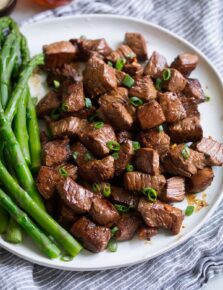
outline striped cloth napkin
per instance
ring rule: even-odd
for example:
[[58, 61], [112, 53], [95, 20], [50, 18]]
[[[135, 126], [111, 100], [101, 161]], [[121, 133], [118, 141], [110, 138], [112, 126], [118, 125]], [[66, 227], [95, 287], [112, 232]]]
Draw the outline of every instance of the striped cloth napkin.
[[[0, 248], [0, 290], [23, 289], [32, 290], [43, 289], [71, 290], [100, 289], [106, 290], [148, 289], [153, 290], [166, 289], [177, 289], [181, 290], [198, 289], [217, 273], [223, 272], [223, 202], [209, 221], [195, 236], [173, 250], [161, 256], [144, 263], [134, 266], [100, 272], [68, 272], [45, 268], [22, 260]], [[44, 12], [32, 18], [29, 22], [38, 21], [51, 17], [58, 17], [71, 14], [92, 13], [104, 13], [128, 15], [154, 22], [174, 32], [188, 40], [203, 51], [213, 62], [223, 77], [223, 0], [189, 0], [185, 1], [179, 0], [126, 0], [76, 0], [70, 5], [51, 11]]]

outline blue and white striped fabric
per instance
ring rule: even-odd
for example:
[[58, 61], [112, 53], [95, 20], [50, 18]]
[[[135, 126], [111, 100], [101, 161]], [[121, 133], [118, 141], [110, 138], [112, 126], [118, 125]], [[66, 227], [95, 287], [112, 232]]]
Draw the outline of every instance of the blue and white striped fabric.
[[[202, 229], [185, 243], [168, 253], [142, 264], [121, 269], [109, 270], [102, 272], [66, 272], [37, 266], [13, 256], [0, 248], [0, 290], [23, 289], [32, 290], [43, 289], [72, 290], [101, 289], [106, 290], [148, 289], [153, 290], [166, 289], [177, 289], [181, 290], [198, 289], [217, 273], [223, 272], [223, 202], [214, 215]], [[190, 41], [204, 52], [213, 62], [223, 77], [223, 0], [189, 0], [185, 1], [179, 0], [106, 0], [76, 0], [70, 5], [52, 11], [48, 11], [38, 15], [29, 21], [39, 21], [46, 18], [72, 14], [91, 13], [104, 13], [128, 15], [154, 22], [174, 32]]]

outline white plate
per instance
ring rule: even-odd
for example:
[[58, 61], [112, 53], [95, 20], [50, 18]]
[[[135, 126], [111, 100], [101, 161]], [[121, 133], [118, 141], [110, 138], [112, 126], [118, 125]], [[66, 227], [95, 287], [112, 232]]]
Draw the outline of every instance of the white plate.
[[[122, 42], [125, 32], [133, 32], [134, 31], [142, 33], [148, 43], [148, 50], [150, 55], [154, 49], [166, 56], [169, 62], [173, 60], [175, 56], [182, 52], [194, 52], [199, 56], [200, 62], [198, 68], [191, 76], [199, 79], [206, 93], [211, 96], [211, 102], [203, 104], [200, 107], [203, 128], [205, 137], [210, 135], [217, 140], [222, 141], [223, 124], [223, 115], [222, 82], [219, 75], [204, 55], [189, 43], [172, 33], [160, 27], [150, 23], [126, 17], [107, 15], [83, 15], [81, 16], [61, 18], [49, 20], [43, 22], [22, 27], [22, 31], [27, 37], [32, 55], [41, 52], [42, 45], [56, 41], [79, 37], [83, 34], [89, 38], [96, 38], [105, 37], [109, 44], [114, 48]], [[119, 243], [117, 253], [110, 253], [106, 251], [98, 254], [91, 254], [90, 252], [84, 251], [73, 260], [69, 262], [64, 262], [59, 260], [50, 260], [44, 257], [37, 249], [33, 242], [27, 238], [23, 244], [19, 245], [11, 245], [0, 238], [0, 245], [4, 248], [18, 256], [35, 263], [51, 267], [68, 270], [76, 270], [80, 271], [104, 269], [120, 267], [137, 263], [147, 260], [162, 254], [177, 246], [196, 232], [213, 213], [222, 198], [223, 180], [223, 168], [214, 168], [215, 178], [211, 186], [206, 192], [209, 206], [194, 214], [190, 217], [186, 217], [184, 221], [184, 226], [178, 236], [172, 236], [166, 232], [162, 232], [158, 235], [152, 238], [151, 242], [140, 241], [136, 239], [132, 241], [128, 242]], [[187, 205], [186, 201], [177, 204], [177, 206], [184, 210]]]

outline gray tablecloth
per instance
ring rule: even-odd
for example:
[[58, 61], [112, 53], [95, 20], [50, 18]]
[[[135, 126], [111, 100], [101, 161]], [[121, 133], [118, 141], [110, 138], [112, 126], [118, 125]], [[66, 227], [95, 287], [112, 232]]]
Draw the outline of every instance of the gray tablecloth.
[[[101, 272], [89, 272], [79, 273], [67, 272], [46, 268], [32, 264], [16, 257], [1, 249], [0, 250], [0, 290], [19, 289], [48, 289], [65, 290], [106, 289], [110, 290], [121, 289], [152, 289], [157, 290], [166, 289], [198, 289], [217, 273], [223, 272], [223, 202], [212, 217], [199, 232], [185, 243], [170, 252], [152, 260], [139, 265]], [[35, 17], [29, 21], [38, 21], [50, 17], [58, 17], [71, 14], [92, 13], [106, 13], [128, 15], [154, 22], [174, 32], [188, 40], [203, 51], [213, 62], [223, 76], [223, 0], [190, 0], [186, 1], [178, 0], [126, 0], [97, 0], [76, 0], [71, 5], [51, 11], [45, 12]]]

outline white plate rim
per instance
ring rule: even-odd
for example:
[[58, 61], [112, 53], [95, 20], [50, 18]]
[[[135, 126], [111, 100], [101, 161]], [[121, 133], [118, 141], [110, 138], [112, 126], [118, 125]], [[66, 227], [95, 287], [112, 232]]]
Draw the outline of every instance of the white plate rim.
[[[17, 256], [27, 261], [43, 266], [62, 270], [75, 271], [94, 271], [111, 269], [124, 267], [133, 265], [145, 262], [161, 255], [170, 251], [189, 239], [192, 236], [202, 227], [213, 214], [223, 198], [223, 188], [221, 188], [221, 192], [208, 212], [198, 224], [196, 227], [176, 241], [164, 248], [154, 254], [150, 254], [149, 256], [136, 260], [128, 262], [122, 262], [120, 259], [120, 263], [109, 267], [81, 268], [70, 266], [68, 264], [60, 265], [53, 264], [30, 257], [28, 257], [19, 252], [10, 245], [12, 244], [3, 244], [0, 238], [0, 247]], [[28, 25], [37, 25], [41, 23], [57, 22], [71, 19], [86, 18], [90, 19], [93, 18], [110, 18], [124, 20], [132, 21], [137, 23], [146, 25], [150, 27], [155, 28], [161, 31], [166, 34], [171, 36], [192, 49], [202, 56], [205, 61], [214, 72], [220, 84], [223, 89], [223, 80], [211, 61], [201, 51], [188, 41], [182, 37], [169, 30], [151, 22], [136, 18], [127, 16], [107, 14], [82, 14], [78, 15], [75, 15], [60, 17], [59, 18], [55, 17], [29, 24], [25, 24], [20, 27], [22, 28]]]

